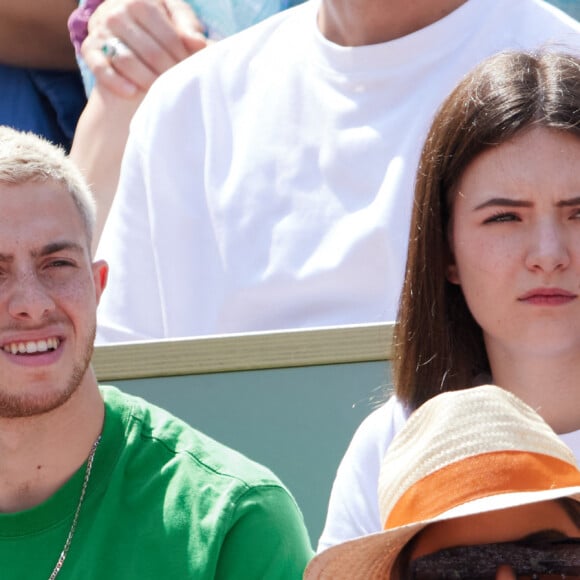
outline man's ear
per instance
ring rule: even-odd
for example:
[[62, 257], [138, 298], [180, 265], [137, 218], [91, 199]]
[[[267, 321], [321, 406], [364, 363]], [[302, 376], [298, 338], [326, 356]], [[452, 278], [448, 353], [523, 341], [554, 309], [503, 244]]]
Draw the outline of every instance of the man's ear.
[[107, 262], [103, 260], [99, 260], [92, 264], [93, 276], [95, 287], [97, 305], [99, 303], [102, 293], [106, 286], [108, 278], [108, 274], [109, 268]]

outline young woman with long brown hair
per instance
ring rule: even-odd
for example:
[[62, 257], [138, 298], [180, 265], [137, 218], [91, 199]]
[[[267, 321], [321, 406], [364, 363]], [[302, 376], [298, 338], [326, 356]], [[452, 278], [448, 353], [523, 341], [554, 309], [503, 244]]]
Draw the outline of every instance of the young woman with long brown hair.
[[326, 525], [318, 549], [381, 529], [376, 491], [379, 466], [387, 446], [413, 410], [440, 392], [491, 382], [516, 394], [540, 413], [580, 458], [580, 57], [548, 51], [536, 55], [522, 52], [505, 53], [491, 57], [471, 72], [445, 101], [436, 116], [422, 152], [417, 179], [406, 274], [396, 330], [393, 368], [394, 396], [361, 424], [341, 464], [333, 488]]

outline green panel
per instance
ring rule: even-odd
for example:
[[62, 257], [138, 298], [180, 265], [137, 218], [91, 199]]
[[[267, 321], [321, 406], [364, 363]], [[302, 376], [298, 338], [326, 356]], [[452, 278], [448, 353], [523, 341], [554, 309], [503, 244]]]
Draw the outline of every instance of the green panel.
[[576, 19], [580, 19], [580, 0], [548, 0], [550, 3], [567, 12]]
[[127, 392], [136, 394], [167, 409], [200, 430], [271, 468], [291, 490], [302, 509], [314, 547], [323, 528], [330, 489], [338, 464], [355, 430], [363, 419], [385, 399], [389, 381], [389, 368], [386, 362], [369, 362], [210, 374], [118, 381], [113, 382]]

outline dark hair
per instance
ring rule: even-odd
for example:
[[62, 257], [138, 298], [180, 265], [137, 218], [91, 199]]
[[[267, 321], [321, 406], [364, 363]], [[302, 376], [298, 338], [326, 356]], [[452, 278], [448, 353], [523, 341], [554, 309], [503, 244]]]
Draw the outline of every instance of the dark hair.
[[413, 552], [420, 536], [422, 532], [419, 532], [412, 537], [404, 546], [399, 553], [393, 563], [391, 570], [390, 575], [388, 580], [408, 580], [412, 557]]
[[393, 378], [397, 397], [412, 410], [439, 392], [472, 386], [475, 375], [489, 372], [489, 364], [481, 330], [468, 309], [460, 287], [449, 282], [445, 276], [450, 260], [448, 227], [453, 200], [454, 189], [467, 166], [482, 152], [502, 144], [528, 129], [539, 126], [572, 133], [580, 137], [580, 57], [559, 52], [528, 53], [524, 52], [503, 52], [485, 60], [462, 80], [442, 105], [435, 117], [422, 152], [415, 187], [415, 195], [406, 270], [394, 340]]
[[570, 519], [580, 531], [580, 501], [567, 497], [563, 498], [558, 498], [557, 501], [567, 514]]

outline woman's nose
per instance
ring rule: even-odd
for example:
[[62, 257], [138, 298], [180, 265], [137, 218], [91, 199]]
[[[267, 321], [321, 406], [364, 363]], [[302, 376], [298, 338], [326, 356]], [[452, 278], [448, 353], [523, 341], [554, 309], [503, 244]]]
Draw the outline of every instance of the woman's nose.
[[566, 234], [557, 223], [544, 223], [535, 228], [530, 234], [529, 247], [526, 258], [526, 264], [528, 268], [535, 270], [541, 270], [546, 272], [550, 272], [559, 269], [564, 269], [570, 264], [570, 255], [568, 249]]

